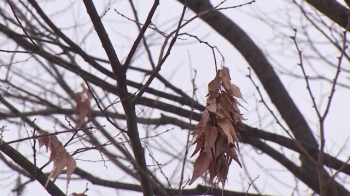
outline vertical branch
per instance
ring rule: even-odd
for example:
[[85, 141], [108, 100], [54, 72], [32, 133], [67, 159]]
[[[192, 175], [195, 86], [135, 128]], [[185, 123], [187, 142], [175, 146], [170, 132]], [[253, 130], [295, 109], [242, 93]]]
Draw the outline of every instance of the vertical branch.
[[118, 93], [122, 101], [122, 105], [126, 116], [126, 121], [127, 125], [128, 133], [133, 151], [138, 167], [138, 172], [144, 196], [153, 196], [153, 188], [150, 180], [148, 175], [148, 171], [144, 154], [144, 150], [141, 143], [137, 125], [137, 122], [134, 103], [132, 103], [129, 97], [128, 92], [126, 81], [126, 73], [118, 58], [110, 39], [103, 25], [95, 7], [92, 0], [83, 0], [85, 6], [99, 38], [111, 64], [113, 72], [115, 76], [117, 81]]
[[324, 124], [331, 105], [331, 103], [335, 93], [335, 89], [340, 73], [342, 61], [346, 48], [347, 48], [346, 43], [346, 38], [347, 32], [350, 27], [350, 13], [347, 14], [348, 19], [348, 24], [343, 34], [343, 41], [341, 53], [339, 57], [337, 68], [333, 81], [331, 90], [326, 107], [322, 115], [316, 104], [315, 98], [313, 95], [310, 85], [309, 80], [304, 67], [303, 62], [302, 56], [302, 52], [298, 46], [296, 39], [296, 35], [297, 31], [295, 29], [295, 35], [291, 37], [295, 45], [298, 52], [300, 62], [299, 65], [301, 67], [302, 71], [307, 87], [307, 89], [312, 100], [313, 106], [316, 112], [317, 116], [319, 120], [320, 126], [319, 133], [320, 131], [320, 149], [318, 154], [317, 167], [318, 176], [320, 188], [320, 195], [322, 196], [327, 194], [327, 184], [329, 184], [325, 182], [324, 168], [323, 170], [324, 160], [324, 150], [326, 141], [325, 140], [325, 129]]
[[[350, 14], [349, 12], [347, 13], [348, 23], [343, 33], [343, 40], [341, 53], [339, 57], [338, 58], [338, 63], [336, 72], [334, 77], [332, 86], [331, 90], [326, 107], [326, 108], [323, 114], [319, 119], [320, 123], [320, 148], [318, 160], [319, 167], [323, 166], [322, 167], [323, 170], [324, 156], [325, 140], [324, 127], [324, 123], [329, 111], [335, 92], [335, 88], [339, 77], [343, 58], [347, 47], [346, 43], [347, 41], [347, 31], [349, 31], [350, 27]], [[321, 184], [320, 183], [321, 189], [321, 196], [323, 195], [322, 193], [325, 193], [327, 186], [328, 183], [324, 183], [324, 179]]]
[[294, 36], [290, 36], [293, 41], [296, 47], [298, 53], [299, 59], [299, 64], [298, 64], [301, 68], [306, 84], [306, 87], [310, 97], [317, 116], [319, 120], [320, 124], [320, 148], [318, 160], [316, 164], [317, 170], [318, 180], [320, 188], [320, 195], [323, 196], [326, 194], [324, 187], [325, 181], [324, 177], [323, 162], [323, 158], [324, 142], [325, 144], [324, 137], [324, 128], [321, 114], [317, 106], [315, 98], [312, 92], [311, 87], [309, 81], [309, 77], [306, 73], [306, 71], [303, 63], [302, 52], [299, 47], [297, 43], [296, 38], [297, 31], [294, 29], [295, 32]]

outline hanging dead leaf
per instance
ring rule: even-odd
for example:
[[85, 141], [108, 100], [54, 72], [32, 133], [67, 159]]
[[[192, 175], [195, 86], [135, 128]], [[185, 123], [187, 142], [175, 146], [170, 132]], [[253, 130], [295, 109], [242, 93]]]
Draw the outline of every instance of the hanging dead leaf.
[[[199, 155], [194, 165], [193, 175], [190, 184], [191, 184], [200, 176], [209, 171], [210, 179], [212, 183], [215, 177], [224, 186], [227, 179], [228, 169], [233, 159], [241, 166], [236, 150], [239, 140], [237, 130], [242, 130], [243, 123], [242, 122], [243, 118], [238, 107], [238, 103], [235, 97], [243, 99], [238, 87], [232, 84], [231, 83], [228, 67], [223, 67], [223, 69], [218, 71], [214, 79], [208, 84], [208, 95], [206, 108], [202, 115], [202, 119], [197, 125], [193, 133], [196, 137], [195, 143], [197, 144], [192, 156], [199, 152]], [[219, 90], [223, 87], [224, 90]]]
[[197, 159], [194, 165], [194, 169], [193, 173], [192, 178], [189, 184], [190, 185], [199, 177], [206, 172], [210, 163], [210, 159], [208, 158], [206, 153], [201, 153]]
[[228, 88], [228, 93], [233, 96], [238, 98], [243, 99], [243, 97], [240, 91], [239, 87], [233, 84], [232, 83], [229, 89]]
[[211, 161], [208, 169], [210, 177], [210, 182], [212, 182], [217, 175], [216, 172], [216, 168], [213, 161], [212, 162]]
[[206, 107], [209, 112], [216, 113], [217, 107], [216, 97], [211, 97], [207, 98], [207, 103]]
[[76, 128], [80, 127], [85, 123], [85, 119], [86, 117], [90, 118], [91, 116], [91, 110], [90, 99], [92, 99], [92, 96], [88, 89], [82, 84], [82, 86], [83, 90], [81, 92], [77, 92], [74, 97], [77, 105], [76, 108], [77, 113], [77, 117]]
[[197, 138], [195, 142], [196, 143], [196, 147], [192, 155], [190, 156], [192, 157], [196, 154], [198, 154], [196, 153], [200, 151], [198, 150], [200, 150], [204, 147], [204, 143], [205, 143], [204, 137], [200, 137], [202, 138]]
[[82, 82], [81, 86], [83, 90], [82, 91], [85, 95], [87, 99], [92, 99], [93, 98], [89, 90], [89, 88], [88, 90]]
[[240, 166], [241, 168], [242, 166], [240, 162], [237, 154], [235, 150], [233, 149], [235, 148], [230, 148], [228, 152], [228, 155], [237, 162]]
[[215, 77], [208, 85], [208, 89], [209, 93], [208, 92], [209, 97], [216, 98], [222, 85], [221, 83], [221, 79], [218, 71]]
[[217, 140], [216, 142], [215, 157], [216, 159], [226, 152], [228, 149], [229, 148], [227, 144], [227, 138], [224, 137], [226, 136], [220, 135], [219, 135]]
[[220, 97], [220, 101], [219, 103], [222, 107], [223, 108], [230, 112], [230, 113], [234, 113], [239, 112], [239, 109], [238, 109], [236, 101], [234, 99], [234, 102], [231, 101], [226, 92], [222, 92]]
[[216, 166], [216, 171], [217, 177], [219, 182], [221, 182], [223, 187], [225, 186], [225, 184], [227, 177], [229, 166], [228, 161], [226, 156], [223, 155], [218, 158]]
[[240, 91], [239, 87], [231, 83], [231, 80], [229, 70], [228, 68], [224, 66], [222, 70], [220, 70], [220, 78], [221, 76], [223, 86], [226, 91], [232, 96], [243, 99], [243, 97]]
[[[226, 109], [223, 107], [221, 102], [220, 101], [217, 105], [217, 111], [216, 113], [219, 118], [228, 118], [230, 121], [232, 117], [232, 113], [231, 113]], [[233, 123], [233, 120], [232, 121]]]
[[221, 130], [223, 134], [227, 139], [228, 140], [228, 144], [233, 143], [233, 141], [234, 141], [230, 131], [230, 124], [231, 122], [226, 119], [227, 118], [223, 119], [219, 118], [217, 121], [217, 122], [219, 126], [219, 130]]
[[207, 155], [214, 161], [214, 157], [215, 159], [213, 152], [215, 152], [215, 143], [217, 139], [218, 135], [218, 131], [216, 127], [208, 125], [205, 130], [205, 139], [204, 148]]
[[49, 143], [49, 139], [48, 135], [49, 133], [45, 131], [40, 131], [42, 132], [38, 135], [41, 137], [38, 138], [39, 148], [39, 149], [43, 146], [47, 147], [46, 148], [46, 152], [48, 151]]
[[62, 172], [65, 167], [67, 167], [67, 189], [68, 191], [68, 186], [70, 179], [70, 178], [76, 167], [76, 162], [72, 156], [67, 152], [63, 145], [58, 139], [55, 135], [49, 135], [49, 133], [45, 131], [43, 131], [38, 135], [43, 136], [38, 138], [39, 144], [39, 148], [45, 145], [46, 147], [50, 149], [50, 156], [49, 161], [53, 161], [54, 165], [53, 169], [52, 170], [49, 175], [48, 179], [45, 185], [45, 187], [47, 186], [51, 178], [55, 178], [56, 177]]

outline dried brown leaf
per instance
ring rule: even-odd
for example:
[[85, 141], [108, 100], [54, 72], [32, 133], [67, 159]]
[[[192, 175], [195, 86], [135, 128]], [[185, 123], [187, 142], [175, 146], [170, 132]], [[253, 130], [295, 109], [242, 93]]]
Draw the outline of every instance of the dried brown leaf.
[[219, 103], [222, 107], [223, 108], [228, 111], [232, 113], [240, 112], [239, 111], [239, 110], [235, 101], [234, 104], [230, 99], [226, 92], [222, 92], [221, 94]]
[[217, 121], [218, 124], [220, 129], [221, 129], [228, 141], [228, 144], [233, 143], [234, 139], [233, 141], [233, 135], [232, 137], [230, 129], [232, 128], [231, 123], [227, 118], [219, 118]]
[[215, 98], [216, 97], [217, 97], [219, 91], [222, 85], [221, 83], [221, 79], [219, 75], [219, 73], [218, 71], [215, 77], [208, 85], [209, 97]]
[[56, 177], [62, 172], [65, 167], [67, 167], [67, 190], [71, 175], [75, 169], [76, 167], [76, 161], [71, 157], [62, 144], [55, 135], [49, 135], [45, 141], [41, 141], [45, 144], [42, 145], [47, 145], [50, 150], [50, 156], [49, 161], [53, 161], [54, 162], [54, 166], [49, 176], [45, 186], [46, 187], [52, 177]]
[[195, 142], [196, 143], [196, 147], [192, 155], [190, 156], [192, 157], [196, 154], [198, 154], [196, 153], [204, 147], [204, 143], [205, 143], [204, 137], [198, 137]]
[[241, 122], [243, 120], [247, 120], [245, 119], [244, 119], [242, 115], [239, 113], [234, 113], [234, 118], [235, 116], [236, 122], [234, 123]]
[[47, 147], [46, 148], [46, 151], [48, 151], [49, 143], [49, 135], [48, 135], [49, 133], [45, 131], [42, 131], [39, 135], [40, 137], [38, 138], [39, 148], [39, 149], [43, 146]]
[[84, 84], [81, 84], [83, 91], [82, 89], [82, 93], [84, 93], [87, 99], [92, 99], [93, 98], [89, 90], [89, 89], [86, 88]]
[[223, 187], [224, 187], [227, 177], [229, 166], [228, 162], [227, 161], [225, 156], [221, 156], [217, 161], [216, 167], [216, 171], [217, 177], [219, 182], [221, 182]]
[[202, 114], [201, 122], [206, 123], [208, 122], [209, 118], [209, 113], [206, 109]]
[[77, 106], [76, 105], [77, 115], [77, 120], [76, 127], [81, 127], [85, 122], [85, 118], [87, 117], [91, 117], [91, 109], [90, 100], [92, 97], [92, 96], [88, 90], [84, 87], [83, 86], [83, 91], [75, 94], [75, 99]]
[[83, 98], [83, 93], [81, 92], [77, 92], [76, 94], [75, 92], [74, 99], [76, 103], [80, 103]]
[[217, 113], [218, 117], [222, 118], [226, 118], [231, 119], [231, 115], [232, 117], [231, 113], [222, 106], [220, 102], [217, 104], [217, 110], [216, 115]]
[[210, 177], [210, 181], [212, 182], [216, 176], [217, 175], [216, 172], [216, 168], [214, 164], [212, 163], [214, 162], [210, 162], [209, 168], [208, 169]]
[[51, 152], [50, 157], [50, 161], [53, 161], [65, 153], [66, 151], [64, 147], [60, 141], [58, 140], [57, 136], [53, 135], [50, 135], [49, 146], [49, 148]]
[[197, 135], [201, 134], [201, 131], [202, 133], [204, 129], [206, 124], [208, 123], [209, 119], [209, 114], [208, 110], [206, 110], [202, 113], [202, 117], [200, 122], [196, 125], [194, 129], [195, 129], [193, 133], [193, 135]]
[[240, 91], [239, 87], [233, 84], [231, 84], [230, 88], [227, 89], [228, 93], [233, 96], [238, 98], [243, 99], [243, 97]]
[[209, 112], [216, 113], [217, 109], [217, 106], [216, 97], [208, 97], [207, 99], [207, 103], [206, 107]]
[[215, 157], [217, 159], [219, 157], [228, 150], [228, 147], [227, 140], [224, 135], [219, 135], [217, 140], [216, 142]]
[[224, 65], [223, 69], [218, 71], [219, 74], [221, 79], [222, 79], [222, 84], [225, 89], [229, 88], [230, 84], [231, 84], [231, 80], [229, 72], [229, 69], [225, 66]]
[[239, 138], [238, 138], [236, 130], [234, 126], [230, 123], [229, 125], [230, 129], [231, 136], [232, 136], [234, 141], [239, 142]]
[[227, 95], [227, 96], [231, 102], [233, 107], [234, 107], [234, 108], [238, 113], [240, 111], [238, 107], [238, 105], [243, 107], [234, 97], [228, 94]]
[[228, 93], [229, 94], [238, 98], [244, 99], [240, 91], [239, 87], [231, 83], [231, 79], [230, 77], [229, 70], [228, 68], [224, 66], [222, 70], [220, 70], [220, 76], [222, 80], [222, 84], [224, 88]]
[[213, 152], [215, 152], [215, 143], [217, 139], [218, 135], [218, 132], [217, 127], [211, 126], [212, 125], [207, 125], [205, 131], [205, 140], [204, 147], [205, 151], [209, 157], [212, 161], [215, 159], [213, 155]]
[[208, 157], [206, 153], [201, 153], [194, 164], [194, 168], [192, 178], [189, 184], [190, 185], [199, 177], [206, 172], [208, 168], [210, 163], [210, 159]]
[[67, 163], [67, 191], [68, 189], [68, 185], [70, 181], [71, 177], [71, 176], [76, 168], [76, 163], [75, 159], [71, 156], [69, 156], [69, 159]]
[[53, 160], [54, 162], [54, 167], [51, 172], [48, 178], [48, 179], [57, 177], [63, 170], [67, 165], [69, 160], [70, 156], [68, 152], [64, 152], [60, 154]]
[[237, 154], [234, 148], [230, 148], [228, 152], [228, 155], [240, 165], [241, 168], [242, 166], [240, 162]]

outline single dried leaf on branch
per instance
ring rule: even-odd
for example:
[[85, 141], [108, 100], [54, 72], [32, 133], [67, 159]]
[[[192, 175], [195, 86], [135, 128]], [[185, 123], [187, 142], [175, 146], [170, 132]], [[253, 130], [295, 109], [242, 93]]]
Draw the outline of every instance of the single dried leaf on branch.
[[211, 160], [214, 160], [215, 156], [212, 152], [215, 152], [216, 147], [215, 144], [219, 133], [215, 126], [207, 125], [205, 131], [205, 138], [209, 138], [208, 139], [204, 141], [204, 147], [205, 151], [209, 156]]
[[208, 168], [211, 161], [211, 160], [207, 158], [207, 154], [205, 153], [201, 153], [194, 164], [194, 168], [193, 175], [192, 179], [189, 184], [192, 184], [194, 181], [195, 180], [207, 171]]
[[231, 79], [229, 73], [229, 69], [227, 67], [223, 67], [223, 69], [218, 71], [220, 74], [220, 78], [221, 76], [223, 86], [227, 92], [229, 94], [235, 97], [243, 99], [243, 97], [240, 91], [239, 87], [231, 83]]
[[208, 92], [209, 90], [208, 96], [211, 97], [217, 97], [217, 96], [222, 85], [221, 83], [221, 79], [218, 71], [216, 75], [216, 76], [208, 85]]
[[207, 103], [206, 107], [209, 112], [216, 113], [217, 107], [217, 102], [215, 97], [208, 97], [207, 99]]
[[193, 133], [196, 137], [195, 141], [196, 147], [192, 156], [198, 153], [200, 153], [195, 163], [192, 178], [189, 184], [191, 184], [199, 177], [208, 172], [210, 176], [210, 182], [212, 183], [216, 176], [218, 182], [222, 183], [223, 188], [226, 182], [230, 164], [234, 160], [242, 167], [237, 155], [236, 149], [239, 141], [237, 131], [241, 131], [245, 130], [244, 126], [242, 122], [243, 118], [238, 107], [239, 103], [236, 98], [244, 99], [237, 85], [231, 84], [231, 79], [229, 75], [229, 69], [223, 66], [223, 70], [218, 70], [214, 79], [208, 84], [208, 95], [206, 108], [202, 115], [202, 119], [197, 125]]
[[44, 131], [43, 130], [40, 134], [39, 132], [38, 144], [39, 142], [39, 149], [43, 146], [47, 147], [46, 148], [46, 152], [48, 151], [49, 143], [50, 140], [49, 139], [48, 132]]
[[71, 176], [74, 171], [76, 167], [76, 162], [74, 158], [68, 153], [63, 145], [58, 139], [55, 135], [49, 135], [49, 133], [45, 131], [43, 131], [38, 135], [42, 136], [38, 138], [39, 144], [39, 148], [43, 146], [46, 146], [46, 148], [50, 149], [50, 155], [49, 162], [53, 161], [54, 166], [51, 172], [45, 185], [45, 188], [48, 184], [50, 179], [56, 177], [62, 172], [65, 167], [67, 167], [67, 191], [68, 189], [68, 185], [70, 181]]
[[82, 84], [82, 91], [80, 92], [75, 93], [75, 101], [77, 105], [76, 108], [77, 113], [77, 117], [76, 128], [80, 127], [85, 123], [85, 119], [86, 117], [90, 118], [91, 116], [91, 108], [90, 101], [92, 98], [92, 96], [88, 89]]

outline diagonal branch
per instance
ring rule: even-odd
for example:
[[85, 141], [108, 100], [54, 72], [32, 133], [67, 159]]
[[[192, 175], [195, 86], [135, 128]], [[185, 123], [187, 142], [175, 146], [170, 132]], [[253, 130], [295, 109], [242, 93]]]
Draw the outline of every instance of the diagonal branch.
[[154, 14], [159, 4], [159, 0], [155, 0], [154, 3], [144, 24], [140, 31], [138, 36], [134, 42], [134, 43], [128, 55], [126, 61], [125, 59], [124, 67], [123, 67], [125, 72], [126, 71], [130, 65], [132, 59], [135, 53], [137, 48], [139, 45], [142, 38], [143, 38], [146, 31], [148, 27], [152, 21], [151, 21]]
[[[306, 2], [314, 7], [329, 18], [345, 29], [346, 29], [347, 23], [348, 23], [347, 16], [348, 9], [337, 1], [333, 0], [306, 0]], [[350, 1], [346, 0], [347, 3]]]
[[[44, 187], [47, 180], [47, 176], [38, 168], [31, 163], [31, 162], [20, 153], [9, 145], [5, 143], [6, 142], [0, 139], [0, 150], [13, 160], [13, 161], [29, 173]], [[66, 195], [51, 181], [50, 180], [46, 188], [46, 189], [51, 195], [64, 196]]]

